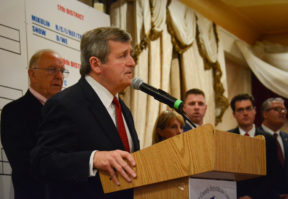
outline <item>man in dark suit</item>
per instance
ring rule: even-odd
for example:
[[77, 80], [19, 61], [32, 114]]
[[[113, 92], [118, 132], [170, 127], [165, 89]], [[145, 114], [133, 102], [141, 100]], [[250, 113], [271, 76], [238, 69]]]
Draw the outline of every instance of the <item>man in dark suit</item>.
[[269, 156], [267, 158], [267, 176], [269, 180], [270, 185], [268, 186], [272, 188], [273, 198], [288, 198], [288, 134], [280, 130], [283, 126], [286, 121], [287, 114], [287, 110], [285, 106], [283, 98], [270, 98], [263, 102], [262, 107], [262, 111], [263, 121], [261, 127], [261, 129], [268, 133], [268, 137], [265, 138], [268, 143], [267, 148], [267, 152]]
[[192, 124], [186, 120], [183, 130], [185, 132], [199, 126], [203, 124], [203, 119], [205, 115], [207, 109], [207, 105], [205, 99], [205, 95], [203, 91], [199, 89], [195, 88], [188, 90], [185, 94], [183, 102], [183, 110], [186, 115], [188, 118], [192, 123]]
[[[255, 126], [254, 122], [256, 113], [255, 102], [254, 98], [250, 95], [245, 93], [244, 94], [240, 94], [233, 97], [230, 103], [231, 108], [233, 112], [233, 115], [239, 125], [235, 128], [228, 131], [233, 133], [240, 134], [240, 135], [253, 137], [258, 135], [262, 135], [267, 137], [267, 134]], [[265, 198], [270, 199], [270, 197], [267, 192], [266, 186], [267, 187], [266, 177], [257, 178], [243, 181], [237, 182], [237, 197], [241, 199], [242, 198], [265, 199]]]
[[233, 97], [230, 103], [231, 108], [233, 112], [233, 115], [239, 125], [235, 128], [228, 131], [231, 132], [235, 133], [252, 137], [256, 136], [261, 134], [260, 130], [255, 126], [254, 122], [256, 113], [255, 102], [254, 98], [250, 95], [245, 93], [246, 94], [240, 94]]
[[[132, 168], [137, 165], [130, 153], [139, 149], [139, 142], [131, 113], [117, 94], [131, 84], [135, 63], [132, 57], [131, 37], [128, 33], [118, 28], [110, 27], [102, 27], [87, 32], [82, 36], [81, 43], [81, 67], [80, 72], [82, 76], [78, 83], [51, 98], [46, 104], [43, 109], [43, 121], [40, 127], [37, 146], [33, 149], [33, 163], [40, 176], [49, 182], [50, 198], [77, 198], [94, 199], [111, 198], [115, 199], [119, 198], [133, 198], [133, 190], [127, 190], [109, 194], [104, 194], [99, 176], [99, 170], [105, 171], [110, 175], [115, 184], [119, 184], [119, 180], [117, 176], [121, 175], [126, 181], [131, 182], [136, 175]], [[117, 99], [121, 102], [122, 115], [117, 106]], [[127, 131], [123, 137], [123, 128]]]
[[44, 198], [44, 184], [41, 183], [35, 180], [30, 162], [30, 152], [36, 144], [36, 131], [41, 119], [41, 109], [46, 100], [61, 90], [64, 76], [62, 75], [67, 73], [64, 68], [64, 63], [62, 59], [58, 54], [51, 50], [40, 50], [33, 55], [30, 60], [28, 72], [30, 83], [30, 87], [24, 96], [4, 106], [1, 116], [1, 136], [2, 144], [12, 169], [12, 179], [15, 199], [35, 199]]

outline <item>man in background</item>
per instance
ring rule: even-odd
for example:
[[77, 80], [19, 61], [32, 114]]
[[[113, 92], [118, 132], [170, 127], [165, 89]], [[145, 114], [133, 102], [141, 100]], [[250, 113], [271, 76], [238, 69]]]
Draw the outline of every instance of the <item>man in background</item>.
[[256, 114], [255, 100], [254, 99], [251, 95], [247, 94], [240, 94], [233, 97], [230, 103], [231, 108], [233, 112], [233, 115], [239, 125], [235, 128], [228, 131], [231, 132], [247, 136], [253, 137], [261, 134], [261, 131], [255, 126], [254, 122]]
[[[238, 134], [245, 136], [253, 137], [257, 135], [262, 135], [266, 137], [266, 133], [265, 133], [255, 126], [254, 122], [256, 114], [255, 100], [251, 95], [247, 94], [240, 94], [233, 97], [230, 103], [231, 108], [233, 112], [233, 115], [239, 125], [235, 128], [228, 131], [230, 132]], [[237, 197], [240, 199], [270, 199], [269, 195], [266, 193], [267, 189], [267, 181], [266, 177], [261, 177], [237, 182]]]
[[273, 198], [288, 198], [288, 134], [280, 130], [286, 122], [287, 112], [283, 99], [278, 97], [279, 98], [269, 98], [263, 102], [262, 107], [262, 114], [263, 120], [262, 124], [260, 128], [269, 134], [269, 137], [266, 137], [267, 147], [267, 176], [269, 180], [269, 186], [272, 190]]
[[186, 121], [183, 130], [184, 132], [192, 129], [194, 124], [197, 127], [203, 124], [203, 119], [205, 115], [207, 109], [207, 105], [205, 99], [205, 95], [203, 91], [199, 89], [195, 88], [189, 90], [185, 93], [184, 100], [183, 110], [186, 115], [188, 118], [193, 124], [193, 125]]
[[24, 96], [4, 106], [1, 116], [1, 139], [3, 147], [12, 169], [12, 179], [14, 190], [14, 195], [15, 199], [34, 199], [45, 198], [45, 188], [43, 184], [35, 180], [32, 168], [30, 162], [30, 152], [36, 144], [36, 131], [41, 120], [41, 110], [46, 101], [52, 96], [61, 91], [64, 77], [65, 74], [68, 74], [64, 67], [64, 63], [61, 57], [55, 52], [51, 50], [45, 49], [37, 52], [30, 58], [28, 73], [30, 81], [30, 87]]
[[132, 57], [131, 36], [127, 32], [115, 27], [103, 27], [94, 29], [83, 34], [80, 45], [81, 53], [81, 78], [77, 83], [50, 99], [43, 108], [43, 122], [40, 127], [37, 145], [33, 150], [33, 164], [39, 175], [49, 183], [49, 193], [51, 199], [62, 198], [77, 199], [81, 198], [90, 199], [124, 199], [133, 198], [133, 190], [126, 190], [104, 195], [99, 176], [99, 170], [106, 171], [116, 185], [120, 185], [118, 177], [122, 176], [128, 183], [137, 176], [133, 169], [137, 165], [130, 153], [139, 150], [139, 142], [130, 110], [119, 97], [118, 93], [131, 84], [135, 63]]

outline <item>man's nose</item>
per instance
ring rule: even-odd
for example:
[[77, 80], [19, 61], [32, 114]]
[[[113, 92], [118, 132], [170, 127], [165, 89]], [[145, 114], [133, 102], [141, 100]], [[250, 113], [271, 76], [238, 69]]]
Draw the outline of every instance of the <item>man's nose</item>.
[[64, 74], [59, 70], [58, 69], [55, 73], [55, 78], [63, 80], [64, 78]]
[[243, 112], [243, 114], [247, 114], [249, 111], [246, 109], [244, 109]]
[[127, 61], [129, 66], [134, 67], [135, 67], [136, 64], [135, 63], [134, 59], [131, 55], [128, 57], [128, 61]]

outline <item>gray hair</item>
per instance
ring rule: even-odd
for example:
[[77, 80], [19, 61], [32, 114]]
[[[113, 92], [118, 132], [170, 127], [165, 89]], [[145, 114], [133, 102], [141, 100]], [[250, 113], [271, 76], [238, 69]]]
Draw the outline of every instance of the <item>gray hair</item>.
[[278, 97], [276, 98], [269, 98], [264, 101], [262, 105], [261, 110], [262, 112], [267, 111], [270, 107], [272, 102], [280, 102], [284, 104], [284, 100], [282, 98]]
[[91, 69], [89, 61], [90, 57], [94, 56], [98, 58], [99, 58], [102, 63], [105, 63], [108, 55], [109, 55], [110, 51], [109, 44], [109, 40], [126, 43], [131, 41], [131, 35], [125, 31], [119, 28], [115, 27], [101, 27], [89, 31], [85, 33], [82, 37], [80, 45], [81, 55], [81, 65], [80, 72], [81, 76], [85, 76], [85, 75], [90, 73]]
[[34, 53], [30, 59], [29, 64], [29, 69], [33, 68], [37, 65], [39, 60], [45, 52], [46, 53], [54, 53], [60, 56], [58, 53], [50, 49], [41, 49], [43, 50], [38, 50], [38, 51]]

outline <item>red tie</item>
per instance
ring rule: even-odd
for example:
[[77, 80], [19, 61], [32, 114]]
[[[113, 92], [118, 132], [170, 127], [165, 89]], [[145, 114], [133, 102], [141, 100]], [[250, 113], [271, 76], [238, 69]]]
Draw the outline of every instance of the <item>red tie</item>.
[[126, 151], [130, 152], [130, 149], [128, 140], [127, 135], [125, 128], [125, 127], [122, 115], [121, 106], [117, 98], [115, 96], [113, 99], [113, 102], [116, 108], [116, 112], [117, 124], [118, 132], [121, 138], [121, 139]]
[[243, 135], [248, 136], [249, 136], [249, 134], [247, 132]]
[[284, 159], [281, 147], [279, 143], [277, 138], [278, 134], [274, 133], [274, 135], [273, 136], [276, 142], [277, 148], [278, 157], [282, 167], [284, 167]]

